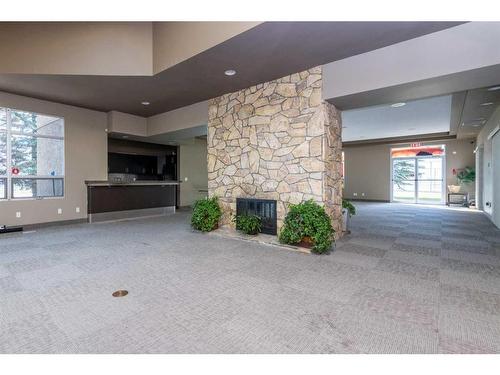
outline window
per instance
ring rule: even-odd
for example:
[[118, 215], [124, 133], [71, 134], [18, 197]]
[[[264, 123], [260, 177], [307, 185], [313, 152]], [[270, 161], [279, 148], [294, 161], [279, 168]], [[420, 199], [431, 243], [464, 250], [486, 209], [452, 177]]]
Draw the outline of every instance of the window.
[[50, 116], [0, 107], [0, 199], [60, 197], [64, 195], [64, 118]]

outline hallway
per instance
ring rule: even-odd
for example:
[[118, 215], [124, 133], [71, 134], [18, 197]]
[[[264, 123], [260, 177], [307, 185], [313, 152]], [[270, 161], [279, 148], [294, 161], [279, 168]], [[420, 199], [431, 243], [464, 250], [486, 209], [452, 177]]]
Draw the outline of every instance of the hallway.
[[[500, 345], [500, 231], [480, 212], [459, 208], [397, 204], [355, 202], [359, 212], [352, 220], [351, 234], [338, 244], [336, 255], [338, 260], [341, 251], [343, 261], [369, 268], [368, 278], [365, 282], [370, 285], [372, 295], [358, 296], [359, 307], [377, 313], [387, 314], [397, 320], [412, 320], [421, 324], [435, 326], [439, 336], [439, 351], [456, 353], [479, 352], [499, 352]], [[378, 261], [367, 262], [368, 257], [379, 257]]]

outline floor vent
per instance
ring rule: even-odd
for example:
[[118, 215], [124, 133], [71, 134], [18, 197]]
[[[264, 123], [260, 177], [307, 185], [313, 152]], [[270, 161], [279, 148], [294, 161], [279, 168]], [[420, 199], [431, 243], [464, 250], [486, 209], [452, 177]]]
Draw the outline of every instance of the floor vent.
[[119, 290], [112, 293], [113, 298], [114, 297], [123, 297], [127, 295], [128, 293], [128, 291], [126, 290]]

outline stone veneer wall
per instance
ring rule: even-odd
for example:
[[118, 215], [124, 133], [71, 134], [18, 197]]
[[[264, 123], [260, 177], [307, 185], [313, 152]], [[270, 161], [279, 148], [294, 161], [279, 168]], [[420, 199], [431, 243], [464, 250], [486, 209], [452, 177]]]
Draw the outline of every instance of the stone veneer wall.
[[212, 99], [209, 106], [208, 139], [208, 187], [210, 196], [218, 195], [223, 211], [222, 225], [231, 224], [236, 208], [236, 197], [271, 199], [277, 200], [278, 228], [282, 226], [288, 205], [311, 199], [325, 206], [327, 212], [332, 218], [338, 236], [341, 232], [341, 124], [339, 112], [329, 103], [322, 101], [322, 67], [317, 67]]

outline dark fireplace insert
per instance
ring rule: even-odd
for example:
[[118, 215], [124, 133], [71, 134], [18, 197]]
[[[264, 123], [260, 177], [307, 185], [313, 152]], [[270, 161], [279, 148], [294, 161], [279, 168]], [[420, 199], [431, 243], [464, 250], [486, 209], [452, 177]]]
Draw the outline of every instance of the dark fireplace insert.
[[256, 215], [262, 218], [262, 227], [261, 232], [266, 234], [277, 235], [277, 211], [276, 209], [277, 205], [276, 200], [245, 198], [237, 198], [236, 203], [236, 210], [237, 215]]

